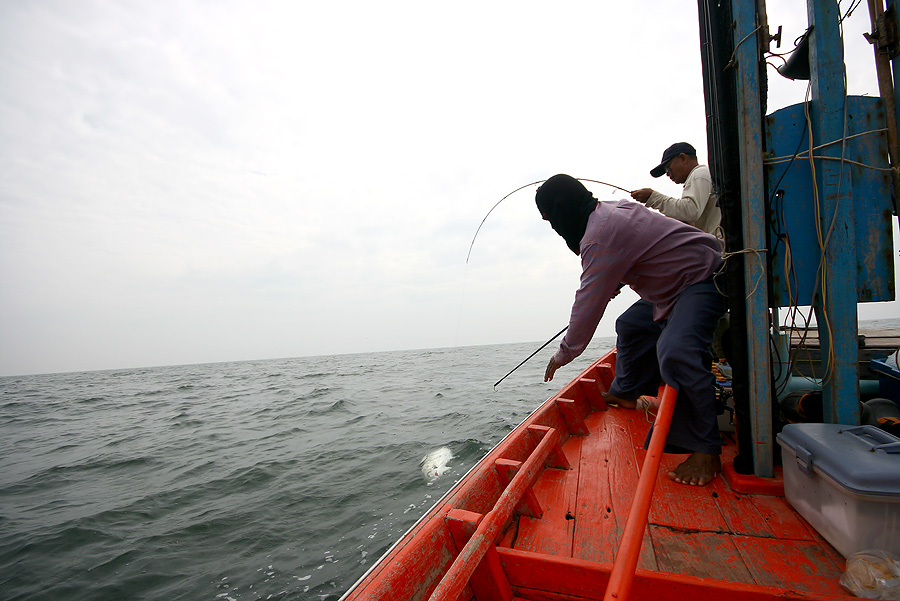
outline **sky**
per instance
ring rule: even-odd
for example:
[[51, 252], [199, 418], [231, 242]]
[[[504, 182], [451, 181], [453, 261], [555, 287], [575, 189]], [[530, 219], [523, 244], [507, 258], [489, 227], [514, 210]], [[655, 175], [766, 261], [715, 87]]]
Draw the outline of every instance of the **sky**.
[[[135, 0], [8, 0], [0, 3], [0, 376], [544, 340], [567, 324], [581, 264], [536, 212], [533, 185], [507, 198], [486, 220], [466, 261], [475, 231], [490, 208], [515, 188], [561, 173], [607, 182], [626, 189], [649, 187], [680, 196], [679, 186], [648, 175], [670, 143], [689, 140], [707, 160], [696, 4], [656, 0], [625, 2], [428, 2]], [[877, 94], [871, 49], [860, 34], [869, 30], [864, 4], [845, 24], [850, 93]], [[770, 29], [784, 26], [783, 53], [807, 27], [803, 4], [784, 0], [768, 3]], [[770, 108], [804, 101], [806, 83], [784, 80], [770, 68]], [[638, 297], [626, 289], [609, 307], [596, 336], [612, 336], [615, 317]], [[862, 307], [861, 317], [895, 317], [900, 313], [895, 302]], [[608, 186], [588, 184], [601, 201], [625, 196]]]

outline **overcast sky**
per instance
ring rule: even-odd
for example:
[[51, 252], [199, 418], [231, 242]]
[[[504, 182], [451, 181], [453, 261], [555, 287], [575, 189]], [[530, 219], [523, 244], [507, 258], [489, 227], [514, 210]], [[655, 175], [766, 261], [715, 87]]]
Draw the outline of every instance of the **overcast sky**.
[[[685, 139], [707, 160], [696, 4], [666, 0], [623, 2], [386, 2], [8, 0], [0, 3], [0, 375], [36, 373], [545, 340], [566, 324], [580, 272], [580, 262], [535, 211], [533, 186], [506, 199], [485, 223], [465, 264], [472, 236], [488, 209], [514, 188], [563, 172], [632, 189], [650, 186], [676, 196], [681, 190], [665, 178], [648, 177], [667, 145]], [[869, 48], [858, 33], [868, 29], [864, 4], [847, 24], [852, 93], [877, 93]], [[802, 2], [769, 2], [771, 30], [782, 24], [787, 47], [806, 27]], [[803, 101], [806, 83], [788, 82], [770, 70], [771, 108]], [[610, 307], [597, 335], [612, 336], [615, 316], [637, 297], [627, 290]], [[873, 307], [866, 316], [900, 316], [895, 303]], [[591, 185], [599, 199], [620, 199], [624, 194], [605, 186]]]

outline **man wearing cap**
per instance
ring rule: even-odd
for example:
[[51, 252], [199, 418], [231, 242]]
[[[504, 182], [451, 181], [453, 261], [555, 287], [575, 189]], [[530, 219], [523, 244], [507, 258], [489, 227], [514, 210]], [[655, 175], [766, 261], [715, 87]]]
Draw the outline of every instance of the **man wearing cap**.
[[[670, 197], [649, 188], [638, 189], [630, 193], [633, 199], [672, 218], [714, 235], [721, 222], [721, 216], [708, 167], [698, 164], [695, 147], [685, 142], [677, 142], [664, 151], [661, 162], [650, 173], [652, 177], [657, 178], [666, 173], [674, 183], [685, 184], [681, 198]], [[644, 335], [644, 331], [655, 323], [653, 304], [641, 298], [618, 317], [615, 324], [617, 353], [616, 378], [605, 396], [608, 402], [616, 403], [624, 407], [643, 409], [649, 405], [644, 396], [637, 397], [635, 382], [641, 381], [645, 368], [643, 357], [654, 351], [654, 342]]]
[[649, 173], [656, 179], [665, 173], [677, 184], [685, 184], [681, 198], [670, 197], [649, 188], [634, 190], [631, 195], [633, 199], [659, 211], [668, 216], [698, 228], [708, 233], [714, 234], [721, 221], [721, 215], [713, 188], [709, 168], [705, 165], [699, 165], [694, 147], [685, 142], [678, 142], [667, 148], [663, 154], [661, 163]]

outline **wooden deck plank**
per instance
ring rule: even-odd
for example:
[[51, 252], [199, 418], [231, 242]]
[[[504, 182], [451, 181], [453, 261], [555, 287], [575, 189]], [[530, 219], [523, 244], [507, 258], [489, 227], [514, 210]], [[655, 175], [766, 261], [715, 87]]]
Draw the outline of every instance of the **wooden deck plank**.
[[[838, 582], [844, 568], [843, 558], [835, 551], [828, 546], [815, 542], [735, 536], [734, 541], [743, 558], [745, 564], [760, 585], [779, 587], [821, 595], [847, 595]], [[814, 573], [817, 577], [811, 578]]]
[[[613, 409], [588, 419], [595, 440], [585, 444], [582, 456], [576, 531], [573, 543], [573, 558], [597, 561], [613, 561], [619, 545], [638, 479], [636, 464], [627, 427], [628, 413], [618, 409]], [[639, 564], [644, 569], [657, 569], [650, 537], [646, 535]]]
[[651, 523], [677, 529], [715, 532], [728, 531], [728, 527], [709, 487], [698, 487], [681, 484], [669, 479], [668, 473], [687, 458], [687, 455], [664, 454], [657, 478], [655, 497], [659, 499], [665, 498], [665, 502], [654, 503], [651, 512]]
[[614, 515], [610, 513], [602, 516], [586, 515], [577, 518], [575, 524], [575, 536], [573, 541], [572, 558], [603, 563], [613, 563], [621, 536], [620, 532], [621, 528], [617, 523]]
[[562, 450], [573, 469], [568, 470], [556, 469], [548, 469], [543, 472], [533, 487], [543, 512], [539, 519], [526, 516], [521, 516], [514, 548], [535, 552], [557, 555], [570, 556], [571, 552], [574, 526], [574, 520], [566, 517], [573, 514], [578, 484], [578, 466], [581, 459], [583, 441], [587, 438], [580, 436], [571, 436], [562, 446]]
[[633, 411], [617, 409], [609, 411], [612, 418], [607, 428], [607, 432], [610, 442], [610, 448], [616, 450], [615, 454], [610, 456], [610, 489], [612, 494], [610, 506], [623, 527], [633, 501], [639, 478], [638, 460], [633, 447], [632, 438], [630, 431], [633, 427]]
[[607, 412], [596, 412], [587, 417], [586, 423], [591, 431], [591, 435], [582, 448], [582, 459], [579, 465], [579, 482], [575, 516], [576, 516], [575, 535], [573, 539], [572, 557], [586, 560], [608, 562], [613, 561], [619, 538], [620, 526], [610, 508], [611, 501], [610, 482], [610, 443], [608, 433]]
[[[611, 509], [617, 517], [617, 522], [620, 526], [617, 533], [616, 548], [620, 542], [638, 484], [639, 476], [637, 455], [629, 431], [635, 427], [635, 418], [639, 415], [642, 420], [644, 415], [630, 410], [617, 409], [613, 413], [615, 421], [609, 430], [611, 449], [616, 453], [610, 464], [610, 487], [612, 495]], [[645, 531], [638, 566], [639, 568], [653, 570], [658, 569], [652, 540], [647, 529]]]
[[805, 522], [791, 507], [783, 497], [763, 495], [747, 495], [760, 514], [777, 538], [799, 540], [815, 541], [819, 538], [809, 530]]
[[579, 487], [579, 467], [581, 460], [583, 443], [587, 438], [583, 436], [572, 436], [562, 445], [562, 449], [572, 469], [568, 475], [566, 491], [567, 498], [566, 509], [567, 515], [576, 516], [578, 485]]
[[603, 515], [610, 503], [609, 468], [611, 459], [610, 450], [610, 442], [606, 417], [610, 412], [592, 412], [585, 421], [592, 434], [583, 441], [581, 457], [578, 467], [579, 473], [578, 498], [575, 517]]
[[714, 479], [707, 487], [726, 525], [726, 529], [731, 533], [768, 538], [775, 538], [775, 533], [754, 503], [750, 495], [742, 495], [731, 490], [724, 478], [720, 476]]
[[757, 583], [754, 576], [745, 564], [741, 554], [729, 534], [699, 531], [680, 531], [652, 524], [651, 531], [660, 571], [749, 584]]
[[539, 518], [522, 515], [519, 522], [518, 534], [514, 548], [532, 552], [566, 556], [570, 555], [573, 524], [571, 520], [566, 519], [566, 509], [568, 502], [566, 491], [567, 478], [572, 470], [546, 469], [535, 483], [534, 490], [544, 514]]

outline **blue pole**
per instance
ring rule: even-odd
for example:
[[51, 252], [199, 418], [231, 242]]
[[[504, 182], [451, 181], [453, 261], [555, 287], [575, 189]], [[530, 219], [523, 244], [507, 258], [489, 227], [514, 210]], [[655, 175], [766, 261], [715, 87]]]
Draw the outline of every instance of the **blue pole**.
[[770, 373], [767, 263], [764, 250], [766, 246], [765, 189], [763, 165], [763, 120], [760, 93], [761, 88], [759, 71], [760, 41], [768, 32], [758, 26], [756, 2], [733, 0], [732, 4], [735, 23], [734, 40], [734, 67], [737, 71], [737, 99], [738, 105], [741, 178], [742, 221], [744, 247], [762, 252], [749, 255], [745, 262], [745, 288], [749, 294], [746, 300], [747, 338], [751, 428], [753, 435], [753, 459], [755, 476], [774, 477], [774, 447]]
[[[832, 144], [814, 152], [837, 160], [815, 159], [814, 200], [818, 207], [817, 223], [821, 257], [818, 287], [813, 300], [819, 331], [824, 383], [823, 408], [825, 422], [851, 424], [858, 424], [857, 304], [855, 230], [852, 209], [850, 166], [841, 161], [844, 144]], [[838, 4], [832, 0], [808, 0], [808, 20], [813, 29], [810, 39], [810, 59], [812, 92], [811, 125], [814, 146], [844, 138], [846, 114], [846, 92], [842, 41], [840, 37]]]

